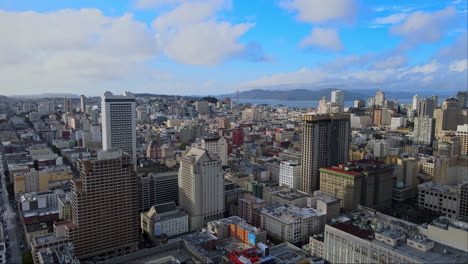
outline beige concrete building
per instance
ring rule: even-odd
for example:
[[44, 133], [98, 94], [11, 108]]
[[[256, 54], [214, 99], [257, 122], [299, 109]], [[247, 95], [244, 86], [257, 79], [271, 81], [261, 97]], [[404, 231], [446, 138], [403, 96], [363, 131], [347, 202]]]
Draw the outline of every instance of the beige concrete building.
[[47, 167], [41, 171], [37, 171], [32, 168], [29, 172], [25, 172], [15, 173], [14, 178], [14, 186], [15, 196], [19, 193], [38, 192], [45, 191], [49, 190], [50, 185], [54, 183], [70, 181], [72, 178], [72, 172], [70, 166], [64, 165], [54, 166]]
[[458, 219], [460, 214], [461, 189], [460, 186], [456, 186], [442, 185], [437, 183], [431, 182], [426, 182], [418, 185], [418, 191], [419, 207], [453, 219]]
[[227, 166], [228, 164], [228, 143], [225, 137], [218, 137], [216, 138], [210, 138], [202, 139], [201, 142], [201, 148], [207, 150], [208, 152], [216, 154], [220, 158], [222, 166]]
[[207, 222], [221, 218], [224, 212], [224, 177], [220, 160], [215, 155], [211, 155], [208, 151], [196, 148], [192, 148], [184, 157], [180, 162], [179, 177], [179, 206], [189, 214], [190, 230], [195, 230], [204, 227]]
[[327, 114], [323, 115], [307, 115], [303, 116], [302, 133], [302, 139], [301, 152], [302, 150], [301, 163], [302, 170], [301, 191], [308, 193], [312, 193], [320, 188], [319, 172], [319, 168], [342, 164], [348, 160], [349, 146], [351, 136], [350, 125], [350, 117], [346, 114]]
[[361, 204], [361, 195], [363, 187], [362, 182], [363, 175], [360, 173], [348, 171], [335, 167], [320, 168], [320, 192], [328, 195], [336, 197], [340, 199], [340, 206], [345, 210], [353, 210], [359, 204]]
[[260, 222], [258, 221], [254, 221], [254, 216], [253, 212], [256, 208], [260, 208], [265, 206], [266, 205], [265, 201], [252, 195], [253, 194], [245, 194], [244, 197], [239, 199], [238, 202], [238, 216], [245, 220], [247, 223], [251, 224], [255, 222]]
[[466, 156], [468, 155], [468, 124], [464, 124], [462, 125], [458, 125], [457, 128], [456, 136], [460, 138], [460, 154]]
[[441, 107], [434, 110], [434, 118], [436, 119], [435, 134], [439, 136], [439, 132], [445, 130], [449, 130], [456, 131], [458, 125], [468, 124], [468, 117], [466, 109], [462, 110], [457, 100], [453, 98], [449, 98], [442, 103]]

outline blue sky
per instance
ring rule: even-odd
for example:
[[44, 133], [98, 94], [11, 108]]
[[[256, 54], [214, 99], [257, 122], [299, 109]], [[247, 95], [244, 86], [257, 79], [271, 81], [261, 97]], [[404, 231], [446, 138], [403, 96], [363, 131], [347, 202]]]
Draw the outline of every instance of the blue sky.
[[316, 89], [328, 87], [348, 89], [421, 90], [467, 90], [467, 1], [406, 1], [310, 0], [184, 0], [44, 1], [0, 0], [0, 92], [7, 95], [49, 92], [67, 92], [79, 94], [98, 95], [107, 89], [117, 93], [124, 91], [190, 95], [212, 95], [256, 88], [278, 90], [299, 88]]

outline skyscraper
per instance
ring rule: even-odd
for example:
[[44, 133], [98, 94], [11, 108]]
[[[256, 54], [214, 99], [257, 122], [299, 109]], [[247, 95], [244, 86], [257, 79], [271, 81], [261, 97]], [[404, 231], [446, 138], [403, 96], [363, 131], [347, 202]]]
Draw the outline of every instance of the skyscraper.
[[65, 98], [64, 101], [64, 112], [67, 113], [72, 113], [73, 111], [72, 99], [70, 98]]
[[413, 97], [413, 110], [418, 111], [419, 103], [419, 95], [417, 94], [416, 93]]
[[419, 101], [418, 112], [418, 117], [432, 117], [434, 112], [435, 106], [434, 102], [432, 98], [424, 98], [424, 99]]
[[457, 94], [456, 98], [459, 104], [461, 109], [465, 109], [467, 106], [467, 102], [468, 92], [466, 91], [458, 91]]
[[105, 92], [102, 97], [101, 101], [103, 140], [103, 149], [105, 150], [113, 148], [118, 148], [132, 156], [132, 164], [136, 164], [136, 126], [135, 97], [131, 92], [126, 92], [121, 96], [114, 95], [110, 92]]
[[435, 130], [436, 136], [439, 136], [439, 133], [444, 130], [451, 130], [455, 131], [457, 129], [457, 125], [462, 125], [468, 123], [468, 116], [467, 110], [461, 110], [457, 99], [452, 98], [448, 98], [442, 103], [441, 107], [434, 110], [434, 117], [436, 120], [436, 128]]
[[302, 151], [301, 158], [302, 172], [301, 191], [311, 193], [319, 188], [319, 169], [325, 167], [341, 164], [347, 161], [350, 138], [350, 117], [346, 114], [327, 114], [323, 115], [306, 115], [303, 117], [302, 134]]
[[434, 138], [435, 125], [435, 121], [433, 118], [429, 117], [416, 117], [415, 120], [414, 124], [413, 141], [415, 144], [427, 145], [431, 145]]
[[386, 98], [385, 97], [385, 93], [383, 91], [379, 91], [376, 93], [375, 100], [375, 105], [379, 107], [382, 107], [384, 104]]
[[336, 91], [332, 91], [331, 96], [331, 102], [336, 104], [337, 105], [344, 107], [344, 92], [341, 90], [334, 90]]
[[86, 259], [96, 256], [100, 256], [106, 259], [138, 250], [139, 235], [138, 194], [138, 186], [136, 174], [133, 170], [130, 156], [122, 154], [121, 149], [112, 149], [99, 152], [97, 158], [87, 159], [78, 159], [77, 166], [80, 177], [74, 180], [71, 198], [72, 214], [72, 222], [68, 228], [68, 237], [75, 247], [75, 254], [80, 259]]
[[224, 209], [224, 179], [221, 162], [215, 155], [211, 155], [208, 151], [196, 148], [192, 148], [184, 157], [180, 162], [179, 177], [179, 206], [186, 211], [189, 215], [190, 230], [195, 230], [205, 226], [207, 222], [215, 220], [223, 217]]
[[83, 95], [80, 96], [81, 101], [81, 105], [80, 103], [81, 108], [81, 112], [85, 114], [86, 114], [86, 97]]
[[214, 153], [214, 154], [218, 155], [219, 158], [223, 166], [227, 166], [228, 164], [228, 145], [227, 140], [223, 137], [217, 137], [215, 138], [210, 138], [202, 139], [201, 144], [201, 148], [206, 150], [210, 153]]

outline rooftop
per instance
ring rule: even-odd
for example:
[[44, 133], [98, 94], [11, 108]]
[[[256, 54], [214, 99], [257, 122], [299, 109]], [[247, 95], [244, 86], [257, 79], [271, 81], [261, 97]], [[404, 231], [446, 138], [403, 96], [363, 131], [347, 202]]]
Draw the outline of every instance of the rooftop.
[[357, 176], [362, 174], [360, 173], [359, 173], [351, 171], [344, 170], [340, 168], [336, 167], [326, 167], [324, 168], [320, 168], [320, 171], [323, 171], [332, 173], [336, 173], [341, 174], [347, 176], [353, 176], [351, 177]]

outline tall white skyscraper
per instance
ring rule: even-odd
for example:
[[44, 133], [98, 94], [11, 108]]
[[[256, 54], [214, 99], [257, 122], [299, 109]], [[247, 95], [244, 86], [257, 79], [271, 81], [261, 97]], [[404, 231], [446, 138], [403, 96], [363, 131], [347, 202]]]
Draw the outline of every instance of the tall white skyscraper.
[[126, 92], [122, 95], [114, 95], [110, 92], [106, 91], [101, 98], [102, 122], [102, 127], [103, 149], [108, 150], [112, 148], [118, 148], [131, 155], [133, 164], [136, 165], [136, 122], [135, 97], [131, 92]]
[[196, 148], [192, 148], [184, 157], [180, 162], [179, 177], [178, 176], [179, 186], [179, 206], [189, 214], [190, 230], [195, 230], [205, 226], [207, 222], [215, 220], [223, 217], [224, 209], [224, 179], [221, 162], [217, 156], [211, 154], [206, 150]]
[[379, 91], [376, 93], [375, 100], [375, 105], [379, 107], [382, 107], [384, 104], [386, 98], [385, 97], [385, 93], [383, 91]]
[[300, 189], [301, 173], [301, 167], [298, 162], [289, 161], [282, 161], [280, 165], [280, 176], [279, 174], [280, 179], [279, 181], [280, 185], [285, 185], [295, 189]]
[[334, 90], [336, 91], [332, 91], [331, 96], [331, 102], [336, 104], [337, 105], [345, 107], [344, 106], [344, 92], [341, 90]]
[[419, 107], [419, 101], [420, 101], [418, 93], [417, 95], [416, 93], [413, 97], [413, 110], [418, 111]]

